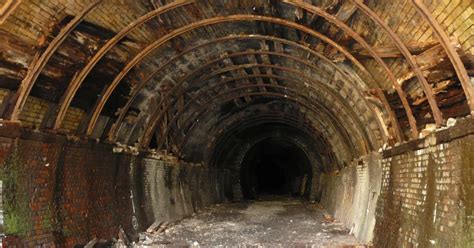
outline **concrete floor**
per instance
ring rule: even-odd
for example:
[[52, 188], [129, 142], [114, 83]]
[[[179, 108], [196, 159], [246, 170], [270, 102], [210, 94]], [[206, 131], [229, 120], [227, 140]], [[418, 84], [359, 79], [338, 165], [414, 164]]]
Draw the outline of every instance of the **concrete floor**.
[[294, 199], [279, 199], [260, 201], [222, 204], [205, 210], [170, 227], [160, 234], [146, 235], [147, 239], [139, 243], [138, 247], [155, 247], [159, 246], [166, 247], [198, 246], [207, 247], [225, 246], [258, 247], [288, 247], [292, 246], [305, 247], [352, 247], [360, 244], [341, 223], [329, 220], [323, 216], [326, 212], [317, 205]]

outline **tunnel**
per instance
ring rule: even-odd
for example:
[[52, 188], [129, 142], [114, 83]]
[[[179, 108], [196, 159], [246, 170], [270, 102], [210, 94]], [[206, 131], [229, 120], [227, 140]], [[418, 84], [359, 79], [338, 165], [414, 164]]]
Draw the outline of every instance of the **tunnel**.
[[257, 197], [257, 195], [284, 195], [303, 196], [307, 192], [306, 188], [308, 181], [311, 181], [312, 173], [309, 160], [305, 153], [298, 147], [285, 140], [277, 140], [271, 139], [263, 140], [256, 144], [246, 153], [241, 165], [240, 174], [241, 185], [243, 197], [247, 199], [251, 199]]
[[473, 247], [474, 106], [473, 2], [461, 0], [252, 0], [94, 0], [66, 1], [0, 0], [0, 247], [103, 247], [202, 246], [421, 247]]

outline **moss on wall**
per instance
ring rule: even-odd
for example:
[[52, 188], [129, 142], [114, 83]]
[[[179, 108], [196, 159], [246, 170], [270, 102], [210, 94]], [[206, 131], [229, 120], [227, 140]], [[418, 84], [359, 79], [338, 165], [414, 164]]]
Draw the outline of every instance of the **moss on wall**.
[[3, 164], [0, 170], [0, 179], [3, 183], [3, 202], [5, 223], [4, 224], [4, 234], [11, 235], [26, 236], [29, 231], [32, 230], [32, 225], [28, 213], [30, 212], [29, 208], [28, 185], [25, 184], [27, 175], [24, 165], [15, 148], [13, 151]]

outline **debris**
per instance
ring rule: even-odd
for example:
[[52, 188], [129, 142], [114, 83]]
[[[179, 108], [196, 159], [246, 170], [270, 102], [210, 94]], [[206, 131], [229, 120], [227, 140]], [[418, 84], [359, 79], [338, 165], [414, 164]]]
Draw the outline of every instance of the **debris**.
[[327, 222], [334, 222], [335, 219], [334, 218], [332, 215], [325, 213], [324, 215], [323, 213], [324, 220]]
[[422, 130], [419, 134], [419, 138], [424, 138], [430, 134], [434, 131], [436, 130], [436, 125], [432, 123], [428, 124], [426, 124], [425, 129]]
[[162, 222], [155, 221], [146, 231], [146, 232], [151, 233], [156, 232], [154, 231], [158, 231], [156, 230], [161, 226]]
[[127, 244], [126, 246], [124, 242], [122, 239], [118, 239], [117, 242], [115, 242], [113, 247], [116, 248], [127, 248]]
[[178, 162], [179, 160], [177, 157], [165, 150], [157, 151], [154, 149], [149, 149], [148, 152], [148, 157], [153, 158], [159, 160], [170, 162]]
[[325, 208], [319, 203], [315, 201], [313, 202], [316, 207], [322, 210]]
[[86, 248], [93, 248], [98, 241], [98, 240], [99, 239], [95, 238], [91, 240], [83, 247]]
[[115, 147], [113, 148], [113, 152], [116, 153], [125, 153], [134, 155], [138, 155], [139, 153], [139, 149], [135, 146], [129, 146], [122, 144], [119, 142], [117, 142]]
[[119, 153], [123, 152], [123, 148], [121, 147], [114, 147], [113, 150], [114, 153]]
[[111, 247], [114, 243], [114, 241], [112, 240], [99, 239], [97, 243], [92, 247], [97, 248], [102, 248]]
[[119, 229], [119, 231], [118, 236], [119, 240], [123, 240], [126, 245], [129, 244], [129, 240], [125, 232], [121, 226]]
[[[344, 228], [337, 222], [327, 222], [324, 215], [326, 212], [299, 200], [284, 200], [276, 200], [249, 202], [227, 203], [201, 209], [199, 214], [181, 220], [171, 228], [165, 223], [157, 222], [150, 225], [146, 232], [140, 233], [140, 238], [135, 248], [162, 247], [217, 247], [221, 246], [226, 247], [292, 247], [295, 243], [310, 247], [329, 247], [336, 242], [343, 245], [359, 244], [354, 236], [348, 234], [349, 230]], [[157, 233], [161, 228], [169, 228], [161, 233]], [[329, 219], [333, 219], [331, 215], [326, 215]], [[263, 238], [266, 243], [261, 243]]]
[[455, 120], [457, 119], [452, 118], [448, 118], [447, 123], [447, 127], [451, 127], [455, 126], [457, 121]]
[[156, 233], [160, 233], [164, 231], [169, 227], [171, 226], [171, 223], [165, 222], [164, 222], [157, 231]]
[[168, 222], [160, 222], [156, 221], [148, 228], [146, 232], [150, 234], [156, 234], [164, 232], [167, 228], [171, 226], [172, 225]]
[[307, 179], [308, 181], [308, 176], [305, 174], [303, 177], [300, 189], [300, 194], [303, 195], [304, 195], [306, 189]]

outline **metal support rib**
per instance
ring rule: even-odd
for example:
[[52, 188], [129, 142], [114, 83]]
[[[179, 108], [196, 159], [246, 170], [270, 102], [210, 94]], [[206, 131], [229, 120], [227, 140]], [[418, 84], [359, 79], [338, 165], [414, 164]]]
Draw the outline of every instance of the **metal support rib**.
[[437, 104], [432, 88], [427, 81], [417, 63], [415, 59], [408, 49], [398, 36], [376, 13], [371, 10], [360, 0], [353, 0], [357, 7], [374, 21], [380, 25], [389, 35], [389, 36], [398, 48], [414, 71], [417, 78], [423, 89], [426, 96], [432, 112], [435, 122], [438, 127], [443, 126], [444, 122], [441, 112]]
[[414, 139], [418, 138], [418, 130], [414, 116], [409, 104], [405, 93], [398, 82], [393, 74], [386, 64], [377, 54], [369, 44], [359, 35], [355, 32], [348, 26], [344, 23], [339, 21], [335, 18], [327, 13], [323, 10], [310, 4], [304, 3], [300, 1], [290, 0], [282, 0], [282, 1], [304, 9], [307, 11], [322, 17], [329, 22], [333, 24], [344, 31], [366, 49], [369, 53], [381, 67], [382, 67], [396, 91], [399, 96], [408, 118], [411, 130], [411, 137]]
[[13, 107], [9, 112], [10, 114], [9, 119], [17, 122], [19, 115], [23, 108], [29, 94], [42, 70], [45, 66], [51, 57], [56, 51], [74, 28], [85, 18], [85, 16], [101, 2], [101, 0], [98, 0], [87, 6], [64, 27], [62, 28], [60, 32], [52, 41], [41, 55], [32, 61], [32, 62], [29, 66], [27, 74], [21, 83], [16, 95], [15, 100]]
[[[291, 101], [301, 105], [302, 106], [319, 115], [323, 113], [326, 117], [324, 118], [331, 119], [331, 123], [336, 123], [333, 128], [334, 128], [336, 132], [340, 134], [343, 138], [347, 138], [351, 144], [350, 146], [353, 147], [355, 146], [352, 140], [348, 134], [348, 129], [346, 128], [340, 123], [335, 115], [326, 109], [324, 104], [317, 104], [323, 109], [316, 109], [310, 106], [305, 104], [296, 98], [291, 96], [286, 96], [281, 94], [269, 92], [251, 93], [245, 92], [247, 93], [240, 94], [236, 96], [226, 97], [228, 98], [223, 99], [223, 102], [230, 102], [234, 100], [232, 99], [248, 96], [260, 96], [264, 95], [268, 97], [274, 97], [278, 99], [283, 99], [286, 101]], [[205, 110], [201, 110], [196, 114], [196, 119], [199, 119], [205, 112]], [[187, 129], [186, 133], [189, 133], [195, 126], [197, 122], [193, 122], [189, 128]], [[224, 95], [229, 92], [224, 93], [219, 95]]]
[[435, 33], [448, 56], [454, 68], [463, 88], [466, 98], [468, 104], [472, 114], [474, 114], [474, 88], [471, 84], [469, 76], [465, 67], [461, 59], [454, 46], [451, 42], [447, 34], [440, 25], [435, 19], [430, 12], [423, 3], [419, 0], [411, 0], [417, 11], [428, 23]]
[[[142, 142], [142, 147], [147, 146], [149, 142], [150, 134], [154, 129], [159, 119], [160, 121], [164, 112], [161, 112], [161, 114], [157, 116], [153, 114], [151, 120], [146, 124]], [[258, 64], [264, 67], [269, 66], [285, 71], [298, 75], [299, 78], [303, 78], [310, 81], [314, 81], [314, 79], [309, 78], [297, 70], [283, 67], [274, 65], [270, 65]], [[263, 74], [261, 75], [248, 75], [245, 77], [257, 77], [255, 76], [264, 77], [272, 77], [278, 79], [283, 79], [295, 83], [299, 83], [298, 81], [291, 78], [278, 76], [269, 74]], [[323, 87], [325, 92], [330, 93], [333, 97], [338, 98], [338, 96], [334, 93], [332, 91], [328, 86], [323, 84], [319, 84], [319, 87]], [[231, 78], [227, 80], [232, 82], [236, 78]], [[352, 117], [357, 120], [354, 113], [350, 111], [352, 113]], [[174, 121], [177, 118], [176, 115], [170, 123]], [[366, 137], [367, 141], [371, 140]], [[349, 109], [346, 105], [346, 110]], [[189, 105], [190, 101], [186, 104]], [[360, 126], [363, 126], [360, 122]], [[166, 135], [162, 136], [165, 137]]]
[[7, 18], [11, 15], [16, 8], [21, 2], [21, 0], [7, 0], [7, 2], [3, 3], [2, 9], [1, 7], [0, 10], [0, 24], [4, 23]]
[[[253, 35], [233, 35], [224, 37], [201, 44], [190, 48], [167, 61], [166, 63], [160, 66], [136, 87], [134, 88], [130, 98], [127, 102], [125, 106], [121, 108], [119, 116], [109, 131], [109, 141], [116, 141], [118, 129], [133, 101], [138, 95], [141, 89], [142, 89], [160, 72], [167, 66], [168, 66], [182, 56], [201, 47], [214, 44], [218, 42], [224, 42], [235, 39], [250, 40], [258, 40], [278, 42], [303, 50], [312, 55], [316, 56], [329, 64], [342, 76], [347, 77], [346, 73], [338, 66], [333, 62], [320, 53], [298, 43], [280, 38], [271, 36]], [[392, 123], [394, 123], [396, 130], [401, 130], [397, 119], [391, 119]], [[403, 136], [401, 131], [397, 132], [398, 141], [403, 141]], [[389, 104], [385, 106], [387, 112], [390, 113], [394, 112]], [[361, 91], [368, 89], [363, 89], [355, 83], [357, 89]]]
[[[88, 136], [92, 133], [99, 116], [108, 98], [112, 93], [116, 87], [129, 71], [155, 49], [159, 47], [174, 38], [197, 28], [226, 22], [245, 21], [264, 21], [278, 24], [294, 28], [311, 35], [317, 37], [325, 42], [330, 44], [336, 48], [360, 68], [365, 71], [365, 69], [358, 60], [353, 57], [350, 53], [341, 46], [327, 37], [311, 29], [296, 23], [284, 19], [272, 17], [253, 15], [229, 15], [231, 16], [217, 17], [202, 20], [177, 29], [150, 44], [135, 56], [122, 70], [114, 79], [112, 83], [105, 89], [95, 105], [93, 110], [91, 113], [86, 133]], [[409, 108], [407, 113], [412, 113]], [[416, 125], [412, 127], [416, 129]]]
[[81, 71], [76, 74], [69, 84], [59, 103], [59, 109], [55, 121], [53, 129], [59, 129], [68, 109], [71, 102], [73, 98], [87, 76], [90, 72], [103, 56], [114, 47], [117, 43], [134, 29], [138, 26], [148, 21], [157, 16], [170, 10], [190, 4], [194, 2], [194, 0], [178, 0], [174, 2], [147, 13], [128, 25], [127, 27], [123, 29], [112, 38], [105, 44], [100, 49], [87, 63]]

